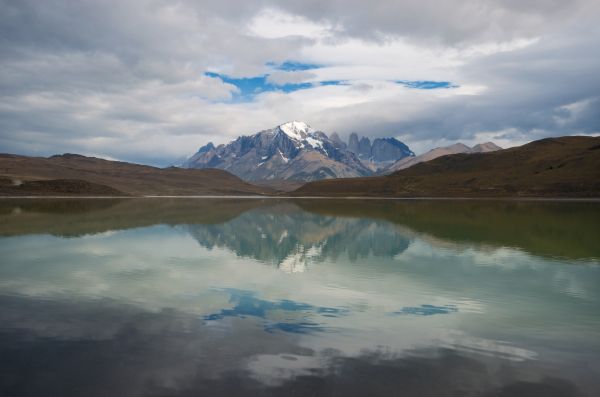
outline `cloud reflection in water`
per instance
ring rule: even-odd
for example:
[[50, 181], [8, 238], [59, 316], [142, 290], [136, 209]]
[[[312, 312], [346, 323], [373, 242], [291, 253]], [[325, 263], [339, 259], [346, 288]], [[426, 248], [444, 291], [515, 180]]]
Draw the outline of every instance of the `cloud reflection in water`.
[[[349, 314], [349, 309], [329, 307], [319, 307], [304, 303], [288, 300], [270, 301], [258, 298], [256, 292], [230, 288], [221, 290], [230, 295], [229, 302], [234, 304], [231, 309], [222, 309], [218, 312], [203, 316], [204, 321], [215, 321], [222, 320], [228, 317], [235, 317], [242, 318], [253, 317], [263, 319], [264, 330], [268, 332], [279, 331], [302, 334], [327, 331], [327, 327], [310, 319], [316, 316], [337, 317]], [[276, 313], [280, 314], [276, 317], [286, 321], [275, 321], [270, 318]]]

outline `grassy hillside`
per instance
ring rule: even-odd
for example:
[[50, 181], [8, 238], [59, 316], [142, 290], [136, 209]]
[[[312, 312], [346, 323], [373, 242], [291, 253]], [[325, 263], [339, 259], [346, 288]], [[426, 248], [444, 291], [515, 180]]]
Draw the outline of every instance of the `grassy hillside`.
[[269, 188], [254, 186], [223, 170], [209, 169], [182, 169], [173, 167], [164, 169], [141, 165], [70, 154], [54, 156], [47, 158], [0, 154], [0, 179], [5, 182], [0, 183], [0, 195], [131, 195], [135, 196], [148, 195], [246, 195], [267, 194], [273, 191]]
[[326, 180], [308, 183], [292, 193], [296, 196], [373, 196], [396, 197], [600, 197], [600, 137], [573, 136], [538, 140], [522, 146], [488, 153], [474, 153], [449, 155], [402, 170], [387, 176], [364, 178]]

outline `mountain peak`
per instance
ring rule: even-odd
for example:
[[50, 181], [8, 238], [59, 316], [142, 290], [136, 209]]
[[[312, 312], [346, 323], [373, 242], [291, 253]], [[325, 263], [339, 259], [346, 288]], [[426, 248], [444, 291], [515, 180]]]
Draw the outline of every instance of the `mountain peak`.
[[203, 146], [199, 149], [197, 153], [205, 153], [215, 149], [214, 143], [210, 142], [209, 143], [204, 146]]
[[324, 132], [313, 128], [303, 121], [290, 121], [269, 129], [260, 131], [255, 134], [241, 136], [232, 142], [215, 147], [211, 144], [206, 145], [188, 160], [183, 166], [190, 168], [217, 168], [226, 170], [244, 179], [270, 181], [286, 180], [307, 181], [328, 178], [357, 177], [370, 175], [383, 164], [380, 160], [388, 163], [412, 154], [403, 144], [379, 139], [374, 151], [369, 138], [364, 137], [355, 143], [364, 146], [364, 155], [362, 159], [343, 142], [336, 133], [329, 136]]
[[471, 149], [472, 152], [487, 152], [501, 150], [502, 148], [494, 143], [492, 142], [485, 142], [485, 143], [474, 145]]
[[470, 147], [461, 142], [459, 142], [443, 147], [438, 147], [430, 150], [430, 152], [433, 151], [440, 150], [440, 149], [449, 151], [449, 153], [465, 153], [470, 151], [471, 149]]
[[299, 121], [291, 121], [280, 125], [278, 128], [292, 139], [301, 140], [305, 138], [308, 133], [316, 131], [311, 127], [307, 123]]

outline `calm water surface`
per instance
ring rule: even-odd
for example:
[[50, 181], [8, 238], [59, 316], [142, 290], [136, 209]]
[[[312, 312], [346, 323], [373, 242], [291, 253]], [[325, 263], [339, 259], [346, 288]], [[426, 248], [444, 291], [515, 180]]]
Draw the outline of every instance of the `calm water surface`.
[[45, 200], [5, 200], [0, 200], [0, 395], [7, 396], [596, 396], [600, 395], [600, 203], [548, 202], [207, 199]]

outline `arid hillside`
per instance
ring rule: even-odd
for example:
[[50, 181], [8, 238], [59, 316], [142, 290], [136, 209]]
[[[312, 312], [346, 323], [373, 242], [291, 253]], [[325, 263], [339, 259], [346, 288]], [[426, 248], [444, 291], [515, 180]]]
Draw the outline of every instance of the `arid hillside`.
[[394, 173], [387, 176], [349, 179], [326, 180], [308, 183], [291, 193], [296, 196], [363, 196], [386, 197], [600, 197], [600, 137], [571, 136], [544, 139], [521, 146], [488, 153], [475, 153], [448, 155]]
[[141, 165], [70, 154], [58, 155], [47, 158], [0, 154], [0, 195], [73, 195], [77, 196], [88, 195], [105, 195], [109, 196], [128, 195], [136, 196], [151, 195], [257, 195], [273, 192], [270, 188], [254, 186], [223, 170], [211, 169], [182, 169], [173, 167], [164, 169]]

